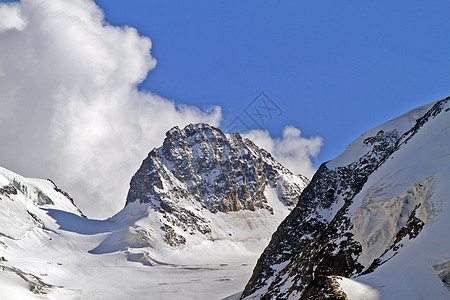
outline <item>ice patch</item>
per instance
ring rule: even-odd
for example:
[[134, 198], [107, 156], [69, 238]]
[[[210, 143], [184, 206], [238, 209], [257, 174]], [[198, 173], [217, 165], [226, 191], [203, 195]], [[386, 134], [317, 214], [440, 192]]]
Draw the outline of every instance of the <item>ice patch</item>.
[[416, 183], [406, 192], [398, 196], [382, 199], [372, 197], [373, 194], [377, 194], [377, 192], [372, 193], [365, 198], [362, 205], [356, 209], [352, 219], [354, 225], [352, 232], [354, 235], [354, 239], [362, 245], [362, 252], [358, 260], [363, 265], [368, 266], [372, 263], [374, 259], [378, 258], [392, 245], [397, 234], [402, 227], [405, 226], [412, 211], [417, 207], [416, 215], [425, 225], [428, 221], [432, 210], [428, 201], [433, 194], [431, 188], [432, 177], [429, 178], [420, 183]]

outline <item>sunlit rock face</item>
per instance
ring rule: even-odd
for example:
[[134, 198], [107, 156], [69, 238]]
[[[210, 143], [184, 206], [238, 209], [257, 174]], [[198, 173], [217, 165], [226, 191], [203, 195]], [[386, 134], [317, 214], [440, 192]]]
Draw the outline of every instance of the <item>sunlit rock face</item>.
[[132, 179], [126, 203], [137, 201], [144, 203], [174, 199], [189, 199], [198, 203], [212, 212], [224, 212], [237, 211], [243, 209], [254, 210], [260, 208], [269, 208], [264, 193], [266, 185], [279, 189], [281, 200], [288, 206], [292, 206], [297, 202], [299, 194], [309, 182], [307, 178], [300, 175], [293, 175], [290, 171], [279, 164], [268, 152], [259, 148], [248, 139], [244, 139], [238, 134], [224, 134], [218, 129], [206, 124], [187, 125], [182, 131], [176, 126], [167, 133], [162, 147], [151, 151], [139, 170]]
[[211, 214], [263, 210], [274, 215], [274, 206], [268, 198], [268, 189], [274, 190], [279, 206], [285, 207], [286, 211], [294, 207], [300, 194], [310, 181], [306, 177], [293, 174], [274, 159], [270, 154], [247, 139], [243, 139], [239, 134], [224, 134], [218, 129], [206, 124], [191, 124], [180, 130], [177, 126], [168, 131], [162, 147], [152, 150], [132, 179], [126, 205], [133, 203], [148, 204], [162, 215], [167, 222], [161, 227], [166, 233], [167, 242], [172, 245], [185, 243], [186, 239], [174, 232], [172, 227], [176, 226], [192, 233], [197, 232], [208, 235], [213, 230], [201, 210], [207, 210]]

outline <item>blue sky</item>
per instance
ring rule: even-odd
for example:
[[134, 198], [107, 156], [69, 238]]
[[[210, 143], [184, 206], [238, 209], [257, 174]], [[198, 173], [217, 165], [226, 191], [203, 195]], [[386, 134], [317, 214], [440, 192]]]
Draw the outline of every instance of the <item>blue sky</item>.
[[136, 27], [141, 35], [149, 36], [153, 42], [152, 53], [159, 63], [139, 87], [177, 102], [202, 107], [217, 105], [222, 106], [225, 127], [238, 116], [251, 128], [259, 128], [245, 113], [245, 108], [263, 91], [281, 109], [282, 114], [267, 121], [264, 126], [274, 138], [280, 135], [285, 125], [292, 125], [302, 130], [302, 136], [308, 137], [318, 135], [324, 138], [324, 145], [318, 157], [317, 164], [331, 159], [343, 151], [348, 144], [365, 131], [418, 106], [449, 95], [450, 67], [450, 26], [448, 21], [450, 2], [446, 1], [263, 1], [142, 1], [96, 0], [97, 4], [104, 10], [107, 21], [113, 25]]
[[450, 26], [448, 21], [450, 2], [444, 1], [286, 1], [282, 2], [234, 1], [129, 1], [97, 0], [97, 4], [104, 9], [107, 21], [112, 24], [134, 26], [141, 34], [151, 37], [153, 44], [152, 54], [159, 62], [140, 87], [178, 102], [200, 106], [219, 105], [223, 108], [225, 123], [239, 116], [251, 127], [257, 127], [242, 110], [263, 90], [283, 111], [282, 115], [266, 122], [266, 127], [273, 136], [280, 136], [284, 125], [295, 125], [306, 136], [321, 135], [324, 139], [324, 145], [318, 159], [319, 163], [333, 158], [361, 133], [415, 107], [449, 95], [450, 67]]

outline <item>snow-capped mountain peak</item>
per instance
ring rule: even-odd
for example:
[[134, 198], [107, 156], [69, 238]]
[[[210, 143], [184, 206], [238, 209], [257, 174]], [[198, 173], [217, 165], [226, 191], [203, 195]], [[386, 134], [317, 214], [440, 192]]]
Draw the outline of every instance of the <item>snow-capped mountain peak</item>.
[[[127, 199], [127, 206], [134, 203], [147, 204], [152, 215], [157, 214], [162, 221], [159, 227], [164, 230], [165, 241], [172, 246], [184, 244], [194, 236], [203, 236], [200, 240], [207, 239], [227, 239], [241, 227], [242, 232], [251, 231], [248, 225], [229, 228], [227, 233], [219, 233], [214, 220], [221, 220], [228, 217], [226, 213], [236, 216], [241, 216], [243, 225], [249, 223], [248, 217], [254, 213], [253, 219], [263, 214], [274, 220], [266, 223], [273, 224], [280, 221], [279, 217], [292, 209], [302, 191], [309, 182], [305, 177], [294, 175], [275, 160], [270, 154], [247, 139], [243, 139], [239, 134], [224, 134], [218, 129], [206, 124], [191, 124], [182, 129], [175, 127], [168, 131], [162, 147], [152, 150], [132, 179]], [[267, 229], [261, 218], [254, 225]], [[236, 233], [235, 238], [240, 236]]]

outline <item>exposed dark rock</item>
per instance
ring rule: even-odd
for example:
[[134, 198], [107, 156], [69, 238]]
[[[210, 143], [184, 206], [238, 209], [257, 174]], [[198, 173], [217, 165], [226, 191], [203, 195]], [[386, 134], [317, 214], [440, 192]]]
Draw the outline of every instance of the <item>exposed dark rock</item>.
[[7, 196], [12, 195], [16, 195], [17, 193], [17, 189], [11, 184], [4, 186], [0, 188], [0, 194], [3, 195]]
[[177, 234], [174, 230], [173, 228], [168, 225], [164, 224], [161, 228], [165, 233], [165, 242], [169, 245], [173, 247], [174, 247], [186, 244], [186, 239], [182, 236]]

